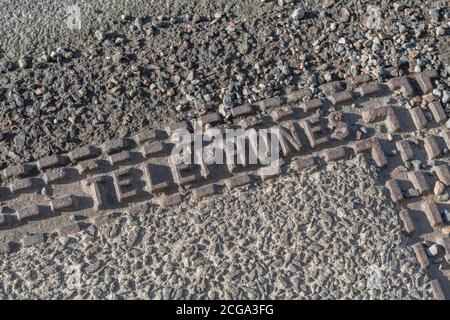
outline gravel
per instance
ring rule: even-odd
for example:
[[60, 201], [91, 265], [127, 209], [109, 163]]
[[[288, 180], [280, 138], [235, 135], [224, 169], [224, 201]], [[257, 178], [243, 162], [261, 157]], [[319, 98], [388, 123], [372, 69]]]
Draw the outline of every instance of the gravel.
[[[241, 12], [246, 13], [251, 12], [255, 1], [249, 0], [177, 0], [173, 1], [157, 0], [148, 1], [144, 0], [111, 0], [99, 1], [77, 0], [41, 0], [37, 1], [23, 0], [3, 0], [0, 9], [0, 47], [10, 56], [18, 56], [40, 50], [44, 50], [49, 46], [75, 47], [82, 46], [91, 41], [92, 34], [98, 29], [105, 28], [114, 21], [120, 21], [122, 16], [127, 19], [131, 16], [152, 16], [156, 18], [160, 16], [180, 15], [190, 13], [205, 15], [227, 6], [232, 7]], [[71, 24], [70, 13], [74, 12], [70, 8], [75, 5], [79, 6], [80, 18], [80, 30], [76, 24]]]
[[305, 15], [305, 11], [301, 8], [298, 8], [294, 10], [291, 16], [294, 20], [298, 20], [302, 19]]
[[[11, 23], [1, 24], [0, 37], [4, 41], [0, 53], [0, 117], [2, 136], [0, 142], [0, 169], [7, 165], [35, 160], [46, 155], [70, 151], [78, 146], [119, 137], [149, 126], [161, 127], [171, 119], [179, 121], [217, 110], [228, 118], [230, 108], [245, 103], [270, 97], [301, 88], [309, 88], [314, 95], [322, 95], [319, 85], [363, 73], [370, 73], [382, 79], [390, 67], [414, 71], [432, 67], [440, 71], [439, 89], [433, 91], [450, 111], [448, 90], [450, 83], [447, 71], [438, 59], [439, 54], [449, 48], [447, 35], [436, 37], [436, 29], [448, 21], [449, 11], [444, 2], [426, 1], [422, 8], [409, 1], [403, 10], [389, 10], [391, 4], [382, 1], [380, 7], [385, 14], [379, 30], [364, 24], [367, 8], [358, 1], [349, 2], [345, 7], [333, 4], [286, 2], [281, 6], [274, 2], [244, 1], [224, 5], [222, 1], [211, 3], [194, 1], [181, 10], [182, 1], [166, 6], [154, 3], [139, 8], [140, 1], [130, 1], [129, 10], [119, 10], [123, 6], [113, 1], [101, 2], [110, 9], [105, 17], [99, 12], [97, 19], [90, 17], [85, 20], [86, 27], [76, 36], [46, 38], [46, 29], [33, 38], [25, 31], [23, 36], [46, 44], [45, 48], [8, 43], [17, 39], [10, 37]], [[6, 12], [22, 5], [33, 13], [35, 3], [25, 4], [19, 1], [14, 4], [8, 2], [0, 9]], [[22, 59], [7, 50], [21, 47], [30, 49]], [[424, 29], [420, 36], [413, 32]]]
[[[428, 277], [420, 268], [401, 230], [398, 211], [387, 198], [385, 189], [377, 184], [377, 170], [361, 157], [349, 161], [333, 163], [320, 172], [299, 174], [292, 172], [280, 178], [246, 190], [235, 190], [197, 203], [184, 203], [181, 208], [166, 210], [154, 207], [128, 215], [123, 214], [114, 225], [98, 229], [93, 227], [65, 240], [57, 241], [51, 240], [48, 244], [21, 250], [0, 260], [0, 271], [3, 281], [0, 287], [0, 294], [9, 299], [37, 298], [60, 299], [74, 298], [95, 299], [353, 299], [431, 299]], [[80, 277], [78, 290], [72, 276], [78, 267]]]
[[[440, 78], [433, 93], [449, 112], [450, 60], [438, 58], [449, 49], [449, 9], [446, 1], [381, 1], [371, 10], [360, 1], [335, 2], [223, 0], [211, 1], [106, 1], [98, 2], [5, 0], [0, 9], [0, 167], [35, 160], [46, 155], [69, 151], [79, 146], [125, 135], [148, 126], [160, 127], [170, 121], [187, 119], [216, 110], [228, 118], [232, 107], [307, 87], [316, 96], [324, 96], [322, 84], [360, 74], [371, 74], [383, 81], [391, 67], [404, 71], [418, 72], [431, 67], [439, 71]], [[299, 175], [294, 173], [246, 191], [238, 190], [197, 203], [186, 203], [173, 211], [151, 207], [143, 213], [125, 214], [112, 226], [99, 229], [92, 227], [70, 238], [49, 239], [47, 244], [21, 250], [0, 259], [0, 298], [57, 298], [116, 299], [125, 298], [244, 299], [430, 299], [429, 277], [421, 270], [402, 232], [397, 209], [388, 199], [383, 187], [378, 185], [377, 171], [359, 157], [349, 162], [332, 164], [320, 173]], [[82, 22], [80, 30], [69, 30], [63, 11], [72, 4], [80, 5]], [[404, 190], [406, 196], [417, 196], [418, 189]], [[80, 288], [71, 280], [80, 271]], [[416, 161], [411, 164], [418, 170], [423, 164]], [[438, 199], [448, 199], [449, 193], [443, 193]]]

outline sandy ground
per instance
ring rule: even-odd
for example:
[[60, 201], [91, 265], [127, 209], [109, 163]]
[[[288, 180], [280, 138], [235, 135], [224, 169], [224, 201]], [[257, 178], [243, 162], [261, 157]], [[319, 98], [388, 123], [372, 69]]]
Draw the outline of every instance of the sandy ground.
[[397, 210], [387, 198], [383, 187], [377, 185], [377, 171], [364, 158], [359, 157], [351, 161], [330, 164], [320, 172], [298, 174], [294, 172], [259, 186], [246, 189], [241, 188], [195, 203], [185, 203], [179, 208], [168, 210], [152, 207], [125, 214], [109, 227], [100, 228], [92, 227], [71, 238], [53, 239], [46, 245], [21, 250], [0, 260], [0, 277], [5, 280], [0, 284], [0, 294], [5, 298], [23, 298], [140, 299], [374, 299], [431, 299], [427, 278], [420, 268], [402, 233]]

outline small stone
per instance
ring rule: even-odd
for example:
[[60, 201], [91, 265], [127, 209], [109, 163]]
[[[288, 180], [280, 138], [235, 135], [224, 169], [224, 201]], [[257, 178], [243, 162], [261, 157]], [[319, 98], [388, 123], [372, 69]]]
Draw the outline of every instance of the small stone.
[[143, 23], [142, 18], [138, 17], [137, 17], [134, 22], [134, 24], [139, 31], [142, 31], [143, 27]]
[[445, 226], [447, 227], [442, 228], [442, 232], [443, 234], [448, 236], [449, 234], [450, 236], [450, 226]]
[[45, 92], [45, 88], [41, 87], [40, 87], [35, 90], [35, 94], [38, 96], [42, 96]]
[[416, 65], [420, 66], [421, 68], [426, 66], [426, 61], [422, 59], [417, 59], [416, 61]]
[[229, 106], [225, 104], [221, 104], [219, 107], [219, 113], [225, 118], [227, 119], [232, 116], [231, 115], [230, 106]]
[[432, 92], [434, 96], [441, 98], [442, 94], [441, 90], [440, 90], [436, 88], [436, 90], [435, 88]]
[[302, 8], [298, 8], [294, 10], [291, 16], [292, 18], [292, 19], [296, 20], [300, 20], [305, 17], [305, 12]]
[[29, 65], [29, 61], [26, 57], [22, 57], [18, 62], [19, 67], [22, 69], [24, 69], [29, 68], [30, 64]]
[[450, 91], [446, 90], [445, 89], [442, 93], [442, 95], [441, 100], [443, 104], [445, 104], [450, 101]]
[[15, 95], [14, 97], [16, 105], [19, 107], [23, 107], [25, 104], [25, 100], [23, 99], [24, 98], [18, 95]]
[[[387, 135], [388, 141], [390, 142], [394, 140], [392, 139], [394, 139], [392, 134], [389, 132]], [[394, 151], [396, 151], [395, 149]], [[395, 152], [394, 154], [396, 154]]]
[[450, 223], [450, 211], [446, 209], [445, 209], [442, 215], [443, 217], [444, 222], [448, 224]]
[[65, 59], [68, 59], [69, 60], [73, 58], [73, 52], [69, 51], [65, 51], [63, 55]]
[[441, 181], [437, 180], [435, 184], [434, 190], [434, 194], [436, 195], [440, 195], [444, 192], [445, 188], [445, 186]]
[[330, 31], [332, 31], [332, 32], [336, 30], [337, 28], [337, 24], [333, 22], [333, 23], [330, 24]]
[[406, 196], [407, 198], [411, 198], [416, 197], [420, 195], [420, 193], [417, 189], [413, 188], [408, 188], [406, 192]]
[[345, 45], [346, 43], [346, 39], [342, 37], [338, 40], [339, 45], [340, 44]]
[[344, 22], [345, 23], [349, 21], [351, 15], [348, 9], [344, 7], [342, 7], [339, 11], [340, 18], [339, 16], [340, 21]]
[[159, 29], [160, 29], [166, 26], [167, 25], [165, 21], [161, 20], [153, 20], [151, 23], [154, 28]]
[[439, 201], [441, 202], [445, 202], [449, 200], [449, 194], [447, 193], [443, 193], [445, 194], [441, 194], [438, 198]]
[[44, 54], [40, 56], [37, 61], [40, 63], [48, 63], [50, 59], [48, 55], [46, 54]]
[[322, 2], [322, 7], [324, 8], [328, 8], [332, 7], [335, 3], [335, 0], [326, 0]]
[[439, 252], [437, 244], [434, 244], [432, 245], [427, 248], [426, 247], [426, 252], [428, 256], [433, 257], [437, 256], [438, 252]]
[[413, 159], [412, 164], [414, 168], [414, 170], [420, 170], [422, 166], [423, 162], [420, 160], [416, 160], [418, 159], [414, 160]]
[[64, 54], [65, 50], [61, 48], [57, 48], [56, 50], [50, 52], [50, 57], [51, 59], [55, 59], [55, 61], [58, 57], [62, 57]]
[[436, 36], [441, 36], [445, 35], [446, 32], [444, 28], [440, 26], [439, 25], [436, 29]]
[[121, 37], [117, 37], [119, 38], [116, 38], [115, 43], [116, 45], [120, 45], [125, 43], [125, 39]]
[[399, 27], [399, 32], [401, 33], [405, 33], [409, 30], [408, 29], [405, 25], [401, 24]]
[[100, 41], [101, 41], [105, 40], [106, 36], [106, 33], [102, 31], [98, 30], [95, 33], [95, 37]]

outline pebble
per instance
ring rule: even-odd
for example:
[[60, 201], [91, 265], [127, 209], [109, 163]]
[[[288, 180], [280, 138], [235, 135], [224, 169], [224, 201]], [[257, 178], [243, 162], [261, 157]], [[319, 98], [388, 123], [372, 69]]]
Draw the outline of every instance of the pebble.
[[445, 188], [445, 186], [441, 181], [437, 180], [435, 184], [434, 190], [434, 194], [436, 195], [440, 195], [444, 192]]
[[[427, 160], [426, 162], [426, 166], [431, 167], [435, 166], [436, 165], [436, 161], [434, 160]], [[429, 174], [432, 174], [432, 172], [429, 172]]]
[[18, 64], [21, 69], [24, 69], [29, 68], [30, 64], [28, 58], [24, 57], [23, 56], [20, 60], [19, 58]]
[[15, 100], [16, 105], [19, 107], [23, 107], [25, 105], [25, 101], [23, 97], [19, 95], [16, 94], [14, 98]]
[[53, 59], [58, 59], [56, 58], [60, 57], [64, 56], [65, 50], [61, 48], [57, 48], [56, 50], [50, 52], [50, 58]]
[[418, 159], [414, 160], [413, 159], [412, 164], [415, 171], [416, 169], [416, 171], [421, 169], [423, 164], [424, 163], [420, 160], [416, 160]]
[[304, 18], [305, 14], [305, 12], [302, 8], [299, 8], [295, 9], [291, 15], [292, 19], [296, 20], [300, 20]]
[[437, 249], [439, 249], [437, 245], [438, 244], [434, 244], [432, 245], [425, 249], [427, 250], [426, 251], [427, 255], [431, 256], [429, 257], [434, 257], [438, 255], [439, 250]]
[[438, 196], [438, 200], [441, 202], [445, 202], [449, 200], [449, 193], [446, 193], [442, 194]]
[[142, 31], [143, 27], [143, 22], [142, 18], [138, 17], [137, 17], [134, 22], [134, 26], [136, 26], [136, 28], [140, 31]]
[[98, 30], [94, 32], [94, 34], [97, 39], [97, 40], [102, 41], [106, 39], [106, 32]]
[[344, 22], [345, 23], [349, 21], [350, 19], [350, 13], [348, 9], [344, 7], [340, 7], [342, 8], [339, 11], [339, 15], [340, 21]]
[[65, 51], [63, 55], [65, 59], [72, 59], [73, 57], [73, 52], [71, 51]]
[[45, 94], [45, 88], [41, 87], [40, 87], [35, 90], [35, 94], [38, 96], [43, 96], [41, 95]]
[[125, 43], [125, 39], [121, 37], [117, 37], [119, 38], [116, 38], [115, 43], [117, 45], [121, 45]]
[[440, 26], [439, 25], [436, 29], [436, 36], [444, 36], [446, 32], [444, 28]]
[[442, 103], [446, 104], [446, 103], [450, 102], [450, 91], [448, 90], [444, 90], [442, 93], [442, 97], [441, 99]]
[[106, 36], [106, 33], [102, 31], [98, 30], [94, 32], [94, 34], [96, 38], [100, 41], [101, 41], [105, 40]]
[[445, 209], [442, 215], [443, 217], [444, 222], [448, 224], [450, 224], [450, 211], [446, 209]]
[[342, 37], [338, 40], [339, 45], [340, 44], [345, 45], [346, 43], [346, 39]]
[[330, 8], [331, 7], [335, 4], [335, 0], [326, 0], [322, 2], [322, 7], [326, 9]]
[[330, 30], [331, 31], [335, 31], [337, 28], [337, 24], [333, 22], [329, 24], [331, 25], [329, 26]]
[[413, 188], [408, 188], [410, 189], [407, 189], [406, 193], [406, 197], [411, 198], [416, 197], [420, 195], [420, 193], [417, 189]]
[[46, 196], [48, 195], [48, 192], [46, 187], [44, 187], [46, 186], [42, 187], [41, 191], [41, 195]]

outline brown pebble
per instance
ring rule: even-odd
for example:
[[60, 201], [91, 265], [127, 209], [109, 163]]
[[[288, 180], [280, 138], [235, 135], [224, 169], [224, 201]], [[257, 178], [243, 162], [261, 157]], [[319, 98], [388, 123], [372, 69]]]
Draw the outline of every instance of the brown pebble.
[[43, 87], [39, 87], [41, 88], [37, 88], [35, 91], [35, 94], [38, 96], [40, 96], [44, 94], [45, 93], [45, 89]]
[[441, 229], [441, 230], [444, 235], [450, 235], [450, 226], [447, 226]]
[[436, 195], [440, 195], [444, 192], [445, 188], [445, 186], [441, 181], [437, 180], [435, 184], [434, 190], [434, 194]]

